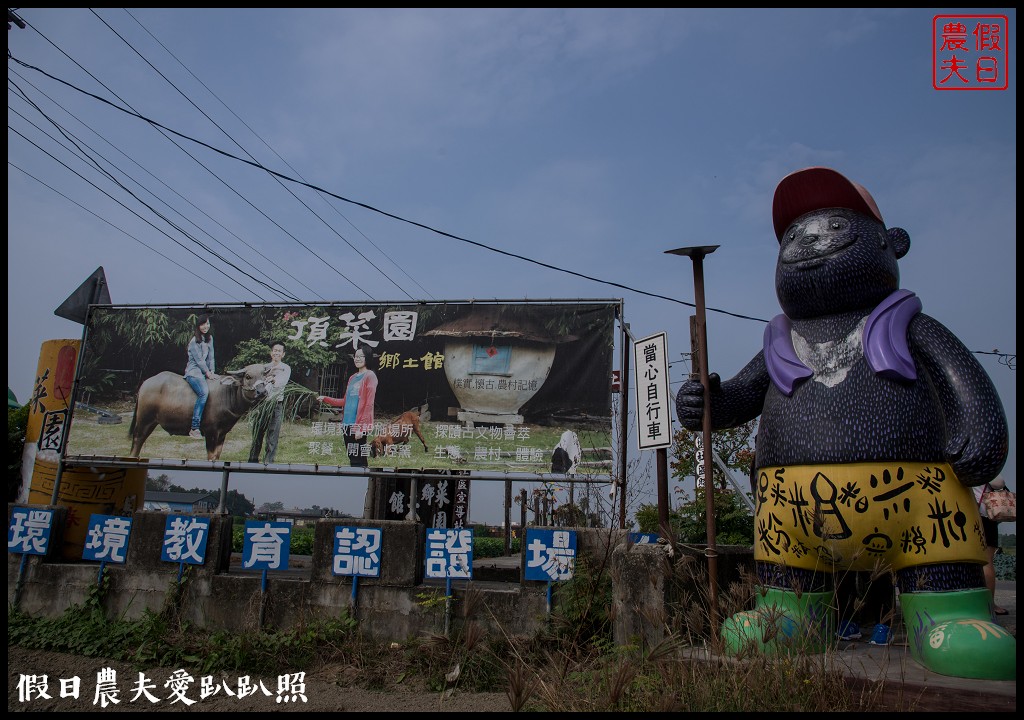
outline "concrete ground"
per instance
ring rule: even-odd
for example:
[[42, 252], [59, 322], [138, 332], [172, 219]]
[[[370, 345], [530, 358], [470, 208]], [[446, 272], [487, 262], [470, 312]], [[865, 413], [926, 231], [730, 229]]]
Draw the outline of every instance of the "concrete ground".
[[[860, 640], [839, 642], [836, 652], [828, 654], [829, 661], [837, 664], [851, 686], [877, 697], [882, 710], [898, 711], [929, 712], [935, 711], [999, 712], [1016, 710], [1016, 680], [1000, 681], [981, 680], [946, 676], [928, 671], [912, 659], [907, 643], [907, 637], [901, 616], [897, 615], [892, 624], [893, 632], [891, 644], [883, 646], [870, 644], [871, 628], [861, 628], [864, 635]], [[997, 581], [996, 603], [1010, 612], [1006, 615], [993, 617], [994, 621], [1016, 637], [1016, 581]], [[697, 655], [709, 655], [704, 649], [693, 649]]]
[[[836, 657], [844, 666], [846, 676], [855, 683], [861, 683], [868, 687], [884, 685], [885, 695], [897, 709], [920, 711], [1014, 711], [1016, 707], [1016, 680], [994, 681], [950, 677], [927, 671], [911, 658], [902, 617], [893, 620], [894, 635], [890, 646], [878, 646], [870, 644], [870, 629], [861, 629], [865, 636], [860, 640], [840, 643]], [[992, 618], [1015, 637], [1016, 633], [1016, 581], [997, 581], [996, 604], [1008, 610], [1009, 614]]]

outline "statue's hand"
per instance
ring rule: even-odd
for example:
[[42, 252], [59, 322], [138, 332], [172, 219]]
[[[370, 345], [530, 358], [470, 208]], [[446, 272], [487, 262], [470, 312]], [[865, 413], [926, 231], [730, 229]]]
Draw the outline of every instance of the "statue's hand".
[[[687, 429], [693, 431], [701, 430], [703, 426], [704, 398], [704, 388], [701, 382], [696, 380], [686, 380], [680, 388], [676, 396], [676, 407], [678, 421]], [[721, 381], [719, 374], [713, 373], [709, 375], [712, 400], [720, 388]]]

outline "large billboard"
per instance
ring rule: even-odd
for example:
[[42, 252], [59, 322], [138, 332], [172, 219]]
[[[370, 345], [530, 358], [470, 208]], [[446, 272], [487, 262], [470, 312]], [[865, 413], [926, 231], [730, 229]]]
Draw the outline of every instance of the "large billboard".
[[291, 305], [93, 306], [84, 337], [76, 405], [65, 450], [67, 458], [134, 457], [165, 460], [253, 462], [272, 465], [360, 466], [422, 470], [552, 472], [552, 455], [557, 447], [581, 447], [574, 474], [606, 475], [610, 472], [612, 415], [611, 386], [615, 324], [621, 301], [496, 302], [456, 301], [408, 304], [350, 303]]

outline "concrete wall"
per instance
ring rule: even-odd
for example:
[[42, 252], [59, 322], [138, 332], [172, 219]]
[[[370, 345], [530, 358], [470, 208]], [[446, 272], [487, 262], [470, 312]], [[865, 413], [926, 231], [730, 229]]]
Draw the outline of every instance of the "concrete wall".
[[[519, 582], [453, 581], [451, 602], [444, 602], [445, 582], [423, 579], [425, 526], [409, 522], [348, 519], [317, 522], [312, 557], [299, 560], [291, 571], [269, 572], [265, 589], [260, 571], [247, 571], [232, 563], [231, 542], [232, 517], [208, 514], [211, 524], [206, 565], [189, 567], [178, 604], [181, 617], [197, 627], [235, 631], [294, 628], [319, 618], [355, 615], [366, 638], [400, 642], [417, 635], [457, 630], [470, 619], [488, 631], [530, 636], [543, 628], [548, 620], [548, 583], [523, 580], [526, 548], [519, 562]], [[577, 567], [610, 574], [613, 586], [616, 643], [631, 643], [640, 638], [652, 644], [665, 635], [672, 599], [678, 595], [666, 546], [628, 545], [626, 531], [578, 528], [577, 533]], [[133, 526], [125, 564], [104, 566], [110, 585], [102, 603], [111, 617], [139, 618], [147, 610], [160, 611], [178, 580], [179, 564], [160, 560], [166, 513], [142, 511], [133, 514]], [[54, 617], [85, 600], [98, 579], [98, 562], [65, 562], [55, 550], [47, 557], [8, 555], [8, 601], [29, 614]], [[334, 527], [340, 524], [382, 528], [382, 576], [358, 579], [353, 597], [353, 580], [332, 574]], [[738, 564], [719, 563], [719, 576], [737, 573]], [[55, 528], [62, 527], [64, 508], [58, 507]], [[691, 559], [696, 568], [702, 555]]]
[[[706, 545], [679, 546], [673, 550], [663, 544], [647, 544], [635, 545], [620, 543], [614, 547], [610, 568], [613, 592], [613, 637], [617, 645], [639, 645], [650, 649], [674, 633], [682, 637], [707, 637], [710, 632], [710, 564]], [[746, 607], [747, 593], [731, 593], [733, 585], [742, 585], [745, 574], [753, 571], [753, 548], [733, 546], [717, 546], [714, 556], [717, 582], [716, 592], [719, 621], [743, 608], [735, 606], [736, 595], [740, 595]]]

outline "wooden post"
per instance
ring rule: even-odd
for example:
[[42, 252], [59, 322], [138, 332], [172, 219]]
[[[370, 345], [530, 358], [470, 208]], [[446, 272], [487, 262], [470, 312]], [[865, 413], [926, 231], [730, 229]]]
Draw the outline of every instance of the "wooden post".
[[521, 489], [520, 494], [521, 518], [521, 522], [520, 526], [521, 532], [521, 546], [525, 539], [525, 529], [527, 525], [527, 516], [528, 494], [526, 489]]
[[511, 527], [510, 520], [511, 516], [512, 494], [512, 484], [511, 480], [505, 480], [505, 487], [504, 510], [504, 556], [511, 556]]
[[704, 257], [716, 250], [719, 246], [698, 246], [666, 251], [670, 254], [685, 255], [691, 259], [693, 268], [696, 314], [692, 323], [691, 345], [695, 338], [697, 352], [694, 359], [695, 364], [699, 364], [699, 374], [704, 390], [703, 417], [702, 425], [703, 435], [707, 541], [706, 557], [708, 562], [710, 617], [714, 647], [718, 647], [718, 584], [715, 512], [714, 507], [713, 456], [711, 438], [711, 413], [707, 342], [703, 262]]

